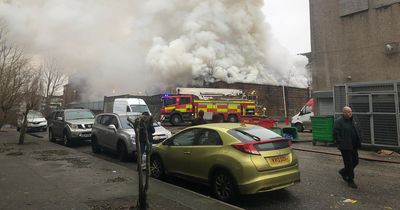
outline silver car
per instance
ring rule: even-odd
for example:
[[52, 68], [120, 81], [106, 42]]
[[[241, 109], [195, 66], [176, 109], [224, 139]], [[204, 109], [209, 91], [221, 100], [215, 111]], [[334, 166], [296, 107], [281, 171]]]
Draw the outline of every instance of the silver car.
[[[104, 113], [96, 116], [94, 124], [92, 130], [92, 151], [95, 153], [100, 153], [103, 149], [112, 151], [117, 153], [120, 160], [125, 161], [130, 157], [136, 158], [136, 154], [135, 133], [133, 128], [129, 126], [128, 117], [137, 117], [137, 115], [132, 115], [109, 113]], [[172, 135], [170, 131], [161, 126], [159, 122], [155, 122], [154, 125], [155, 129], [155, 133], [153, 135], [153, 144], [158, 143], [168, 138]]]
[[75, 141], [81, 141], [91, 139], [91, 128], [93, 124], [94, 118], [94, 114], [90, 110], [86, 109], [67, 109], [61, 110], [54, 111], [51, 115], [49, 122], [49, 141], [56, 141], [56, 139], [62, 139], [63, 145], [69, 146]]

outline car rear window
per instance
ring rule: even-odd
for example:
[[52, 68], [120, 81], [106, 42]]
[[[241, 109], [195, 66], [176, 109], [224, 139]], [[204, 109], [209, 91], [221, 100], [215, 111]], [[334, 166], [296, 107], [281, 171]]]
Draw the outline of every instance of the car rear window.
[[258, 126], [252, 126], [248, 127], [239, 127], [234, 129], [228, 130], [228, 133], [233, 136], [237, 139], [242, 142], [247, 142], [265, 140], [277, 138], [281, 138], [282, 137], [278, 134], [268, 129]]
[[259, 151], [265, 151], [279, 149], [286, 148], [290, 146], [288, 140], [278, 140], [280, 141], [267, 142], [269, 143], [255, 144], [254, 147]]

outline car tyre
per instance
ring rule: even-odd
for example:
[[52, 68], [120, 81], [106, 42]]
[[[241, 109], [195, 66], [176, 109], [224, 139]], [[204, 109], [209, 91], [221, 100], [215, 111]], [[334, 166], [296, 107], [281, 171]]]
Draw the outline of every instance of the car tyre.
[[226, 202], [230, 202], [234, 200], [237, 196], [238, 192], [235, 181], [231, 174], [224, 170], [220, 170], [216, 172], [212, 178], [212, 189], [215, 197], [219, 200]]
[[125, 143], [121, 142], [118, 145], [117, 149], [118, 157], [121, 162], [126, 162], [128, 158], [128, 156], [127, 149]]
[[171, 117], [171, 121], [170, 121], [172, 125], [177, 126], [175, 125], [179, 125], [182, 121], [182, 119], [180, 115], [176, 114]]
[[229, 122], [234, 123], [238, 122], [238, 120], [237, 116], [233, 115], [229, 115], [228, 120]]
[[72, 139], [68, 136], [67, 132], [64, 132], [63, 138], [63, 142], [62, 142], [64, 146], [70, 147], [71, 145], [72, 147]]
[[53, 133], [51, 129], [49, 129], [49, 131], [48, 138], [50, 142], [55, 142], [55, 137], [54, 139]]
[[304, 130], [304, 128], [302, 124], [300, 123], [296, 123], [295, 126], [298, 132], [303, 132]]
[[165, 174], [164, 167], [161, 160], [158, 156], [152, 156], [150, 162], [150, 175], [154, 178], [162, 180], [163, 178]]
[[100, 145], [98, 145], [97, 139], [94, 135], [94, 137], [92, 137], [91, 144], [92, 152], [97, 154], [98, 153], [102, 152], [101, 151]]

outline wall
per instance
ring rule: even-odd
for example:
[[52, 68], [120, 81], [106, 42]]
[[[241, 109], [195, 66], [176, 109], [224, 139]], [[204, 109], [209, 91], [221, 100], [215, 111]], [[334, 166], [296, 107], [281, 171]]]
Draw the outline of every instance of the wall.
[[[332, 90], [334, 85], [350, 82], [382, 81], [389, 80], [396, 80], [400, 79], [400, 53], [395, 53], [389, 55], [385, 53], [385, 44], [392, 42], [400, 42], [400, 5], [398, 0], [387, 0], [383, 1], [377, 0], [367, 0], [368, 6], [368, 10], [362, 10], [365, 4], [365, 0], [340, 1], [324, 0], [310, 0], [310, 15], [311, 37], [312, 61], [311, 67], [312, 71], [313, 82], [312, 86], [313, 90]], [[348, 4], [348, 2], [351, 2], [353, 8], [342, 8]], [[359, 1], [361, 6], [355, 4]]]

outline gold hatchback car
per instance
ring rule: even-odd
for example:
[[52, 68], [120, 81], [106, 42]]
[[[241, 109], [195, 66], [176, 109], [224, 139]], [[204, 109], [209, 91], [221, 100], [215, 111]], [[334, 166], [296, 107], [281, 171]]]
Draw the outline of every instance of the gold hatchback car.
[[170, 138], [155, 146], [152, 153], [150, 166], [151, 174], [154, 178], [162, 179], [167, 174], [187, 178], [210, 185], [215, 197], [223, 201], [231, 201], [239, 194], [252, 194], [280, 189], [293, 185], [300, 181], [300, 175], [297, 157], [293, 152], [291, 148], [291, 141], [282, 137], [274, 132], [260, 126], [234, 123], [219, 123], [215, 124], [207, 124], [190, 127], [181, 131]]

